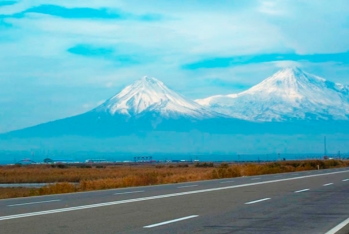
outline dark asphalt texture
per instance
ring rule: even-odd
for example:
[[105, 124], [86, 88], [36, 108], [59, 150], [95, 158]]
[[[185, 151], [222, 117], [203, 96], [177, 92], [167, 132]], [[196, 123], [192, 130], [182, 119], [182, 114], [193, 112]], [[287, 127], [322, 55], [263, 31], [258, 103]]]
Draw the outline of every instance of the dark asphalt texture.
[[[0, 200], [0, 234], [41, 233], [143, 233], [310, 233], [325, 233], [349, 217], [349, 179], [349, 168], [311, 171], [226, 179], [175, 184], [109, 190], [25, 198], [8, 199]], [[114, 202], [114, 204], [105, 204], [101, 207], [89, 208], [83, 207], [79, 210], [72, 210], [53, 214], [51, 210], [70, 208], [103, 203]], [[198, 215], [192, 218], [148, 228], [143, 227], [194, 215]], [[30, 213], [48, 211], [48, 213], [34, 216]], [[11, 216], [22, 214], [29, 215], [29, 217], [23, 217]], [[259, 202], [252, 202], [262, 199], [267, 199]], [[309, 189], [302, 192], [295, 192], [305, 189]]]

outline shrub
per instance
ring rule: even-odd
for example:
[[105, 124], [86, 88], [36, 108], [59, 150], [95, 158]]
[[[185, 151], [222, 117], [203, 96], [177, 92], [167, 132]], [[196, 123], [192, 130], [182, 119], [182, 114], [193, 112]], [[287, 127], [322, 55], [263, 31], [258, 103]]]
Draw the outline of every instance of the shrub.
[[78, 165], [77, 168], [92, 168], [92, 166], [91, 165], [83, 164], [82, 165]]
[[178, 164], [177, 167], [181, 168], [185, 167], [189, 167], [189, 165], [187, 164]]
[[77, 190], [76, 186], [74, 184], [68, 183], [57, 183], [55, 184], [51, 184], [47, 186], [40, 188], [35, 192], [35, 190], [33, 190], [31, 191], [32, 195], [41, 195], [52, 194], [67, 193], [76, 192]]
[[210, 167], [214, 167], [214, 165], [211, 161], [211, 163], [207, 163], [206, 162], [202, 163], [197, 163], [196, 162], [195, 167], [201, 167], [205, 168]]
[[241, 175], [240, 167], [238, 166], [234, 166], [230, 167], [225, 165], [222, 166], [222, 164], [218, 169], [214, 169], [211, 176], [213, 179], [226, 178], [241, 177], [242, 173]]

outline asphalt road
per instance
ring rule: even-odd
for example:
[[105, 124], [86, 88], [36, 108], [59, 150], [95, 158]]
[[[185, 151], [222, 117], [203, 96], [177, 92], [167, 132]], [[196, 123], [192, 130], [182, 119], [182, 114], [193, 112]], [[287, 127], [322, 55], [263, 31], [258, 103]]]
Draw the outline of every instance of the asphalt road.
[[[349, 219], [349, 168], [300, 172], [206, 181], [176, 184], [118, 189], [69, 194], [0, 200], [0, 234], [21, 233], [125, 233], [269, 233], [337, 233], [349, 233], [347, 223], [342, 221]], [[332, 229], [340, 224], [340, 228]]]

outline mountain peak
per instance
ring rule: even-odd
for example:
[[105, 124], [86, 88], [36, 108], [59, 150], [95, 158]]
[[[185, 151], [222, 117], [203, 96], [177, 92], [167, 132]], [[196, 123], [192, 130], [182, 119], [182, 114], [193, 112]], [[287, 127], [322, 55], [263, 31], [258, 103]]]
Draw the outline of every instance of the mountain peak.
[[[145, 90], [158, 90], [158, 91], [166, 88], [166, 86], [159, 80], [153, 77], [145, 76], [137, 80], [132, 84], [127, 87], [130, 87], [130, 90], [144, 91]], [[129, 91], [128, 88], [127, 91]]]
[[163, 84], [161, 81], [153, 77], [145, 76], [135, 82], [136, 83], [141, 83], [145, 86]]
[[281, 70], [280, 70], [270, 77], [271, 78], [282, 80], [291, 80], [289, 79], [297, 80], [308, 79], [309, 75], [298, 67], [289, 67]]
[[157, 79], [153, 77], [148, 76], [144, 76], [140, 79], [139, 80], [143, 81], [141, 82], [149, 83], [153, 83], [162, 82]]
[[286, 74], [295, 74], [293, 75], [300, 74], [304, 74], [304, 72], [298, 67], [295, 66], [291, 67], [287, 67], [283, 69], [278, 71], [278, 72]]
[[214, 111], [235, 117], [255, 121], [281, 121], [292, 118], [301, 119], [311, 118], [322, 119], [327, 119], [331, 118], [338, 119], [348, 119], [349, 115], [349, 103], [348, 90], [342, 85], [337, 83], [331, 82], [317, 76], [304, 72], [299, 68], [294, 67], [280, 70], [253, 87], [243, 92], [237, 94], [231, 95], [211, 97], [196, 101], [205, 106], [211, 107]]
[[153, 77], [145, 76], [126, 87], [119, 93], [108, 100], [96, 109], [98, 111], [102, 111], [109, 112], [111, 115], [120, 114], [131, 116], [135, 116], [149, 112], [157, 113], [165, 117], [174, 117], [183, 116], [197, 118], [211, 117], [213, 114], [195, 102], [182, 96], [168, 88], [164, 83]]
[[[317, 86], [321, 86], [325, 85], [326, 80], [311, 74], [307, 73], [296, 67], [291, 67], [280, 70], [274, 74], [253, 87], [245, 92], [251, 93], [255, 92], [266, 91], [269, 93], [279, 94], [283, 96], [285, 94], [290, 97], [295, 96], [291, 94], [299, 94], [305, 92], [310, 91], [312, 87]], [[299, 97], [301, 95], [295, 95]]]
[[314, 78], [318, 80], [319, 78], [309, 74], [297, 67], [289, 67], [278, 71], [270, 77], [265, 80], [265, 81], [274, 80], [278, 80], [282, 81], [291, 80], [306, 81], [304, 80], [314, 79]]

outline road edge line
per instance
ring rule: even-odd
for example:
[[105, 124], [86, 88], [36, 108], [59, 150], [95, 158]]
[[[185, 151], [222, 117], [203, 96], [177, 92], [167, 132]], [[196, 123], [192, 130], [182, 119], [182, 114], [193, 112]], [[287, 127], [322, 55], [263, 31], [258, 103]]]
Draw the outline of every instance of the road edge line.
[[349, 218], [347, 218], [347, 219], [340, 223], [336, 226], [324, 234], [335, 234], [347, 225], [349, 224]]
[[166, 198], [188, 195], [217, 191], [246, 187], [258, 185], [268, 184], [281, 182], [288, 181], [297, 180], [306, 178], [310, 178], [329, 175], [345, 173], [349, 172], [349, 170], [344, 171], [335, 172], [320, 174], [289, 178], [274, 180], [259, 182], [236, 185], [224, 187], [212, 188], [208, 189], [196, 190], [186, 192], [174, 193], [139, 198], [122, 200], [110, 202], [98, 203], [73, 207], [48, 210], [36, 212], [23, 213], [14, 215], [0, 216], [0, 222], [6, 220], [43, 215], [58, 213], [79, 210], [94, 208], [109, 206], [130, 203], [144, 201]]

